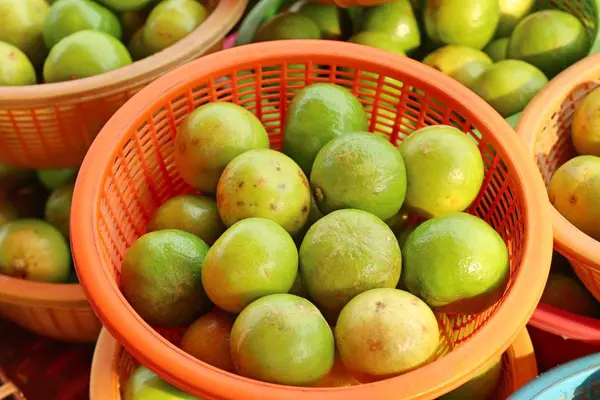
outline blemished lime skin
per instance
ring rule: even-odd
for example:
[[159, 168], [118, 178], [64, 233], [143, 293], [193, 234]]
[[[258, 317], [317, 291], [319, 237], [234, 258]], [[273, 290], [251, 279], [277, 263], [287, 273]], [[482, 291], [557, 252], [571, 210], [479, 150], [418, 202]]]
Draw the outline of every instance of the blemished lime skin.
[[423, 216], [429, 218], [463, 211], [468, 208], [476, 198], [481, 188], [484, 176], [484, 167], [482, 157], [475, 141], [462, 132], [453, 127], [445, 125], [434, 125], [417, 130], [401, 143], [399, 148], [406, 167], [407, 175], [407, 188], [405, 206]]
[[53, 225], [67, 238], [69, 238], [70, 232], [70, 212], [74, 188], [74, 183], [68, 183], [53, 191], [46, 202], [45, 211], [45, 219]]
[[129, 248], [123, 260], [121, 272], [121, 286], [123, 294], [130, 304], [145, 321], [155, 327], [182, 327], [188, 325], [209, 308], [210, 304], [202, 285], [202, 270], [205, 257], [209, 249], [208, 245], [198, 237], [186, 232], [168, 229], [143, 235]]
[[0, 86], [20, 86], [33, 85], [37, 83], [37, 79], [35, 70], [29, 59], [27, 57], [19, 48], [10, 44], [0, 41]]
[[571, 140], [576, 150], [579, 155], [589, 155], [600, 156], [600, 89], [596, 88], [586, 96], [582, 102], [578, 105], [572, 120], [571, 129]]
[[237, 222], [246, 218], [257, 217], [270, 219], [280, 225], [291, 235], [295, 235], [303, 228], [308, 217], [311, 201], [311, 195], [308, 180], [298, 165], [289, 157], [282, 153], [269, 149], [258, 149], [249, 151], [240, 155], [230, 162], [222, 175], [217, 188], [217, 204], [221, 218], [226, 226], [230, 226]]
[[318, 25], [312, 19], [307, 16], [296, 13], [281, 13], [263, 24], [259, 29], [254, 37], [253, 42], [262, 42], [278, 40], [309, 39], [321, 39], [321, 31]]
[[429, 54], [423, 61], [423, 63], [436, 69], [460, 82], [470, 88], [478, 77], [493, 63], [492, 59], [482, 51], [465, 46], [451, 45], [447, 45]]
[[425, 303], [415, 296], [405, 291], [388, 288], [368, 290], [356, 296], [341, 311], [335, 329], [336, 344], [341, 360], [350, 371], [360, 376], [363, 380], [387, 378], [414, 369], [431, 361], [438, 349], [440, 333], [435, 315]]
[[574, 16], [566, 12], [558, 10], [543, 10], [531, 14], [522, 20], [515, 28], [511, 35], [507, 51], [507, 58], [523, 60], [537, 67], [550, 79], [574, 63], [587, 56], [590, 48], [590, 42], [583, 24]]
[[331, 329], [318, 309], [306, 299], [289, 294], [274, 294], [257, 300], [244, 309], [237, 318], [232, 329], [230, 346], [232, 358], [237, 371], [243, 376], [268, 382], [297, 386], [311, 386], [327, 375], [333, 367], [335, 358], [335, 343]]
[[398, 282], [402, 268], [402, 258], [399, 246], [391, 229], [377, 217], [365, 211], [347, 209], [332, 212], [319, 220], [309, 229], [300, 247], [299, 253], [301, 278], [312, 300], [324, 310], [335, 313], [340, 311], [353, 297], [367, 290], [377, 288], [395, 288]]
[[427, 0], [424, 12], [424, 21], [427, 34], [434, 43], [461, 45], [481, 50], [493, 37], [499, 22], [500, 16], [499, 4], [498, 0]]
[[576, 314], [594, 318], [600, 317], [600, 305], [594, 297], [589, 293], [584, 285], [576, 278], [563, 273], [555, 272], [551, 271], [540, 302]]
[[178, 389], [163, 380], [150, 370], [143, 366], [139, 366], [129, 378], [125, 386], [124, 400], [202, 400]]
[[102, 31], [111, 35], [120, 40], [122, 36], [122, 29], [118, 17], [109, 10], [93, 1], [89, 0], [57, 0], [51, 7], [44, 26], [44, 41], [47, 47], [51, 48], [62, 39], [77, 31], [86, 30], [95, 30]]
[[265, 129], [258, 118], [253, 114], [242, 107], [232, 103], [220, 102], [213, 102], [202, 106], [193, 111], [178, 128], [175, 144], [174, 159], [179, 172], [185, 181], [193, 187], [205, 193], [215, 194], [220, 176], [227, 165], [237, 156], [252, 149], [269, 148], [269, 139]]
[[386, 33], [390, 35], [389, 40], [403, 52], [410, 53], [418, 48], [421, 43], [421, 38], [417, 19], [409, 0], [401, 0], [366, 8], [360, 24], [360, 31], [365, 32], [365, 31]]
[[233, 225], [219, 238], [211, 248], [205, 260], [202, 275], [203, 286], [209, 297], [219, 308], [232, 313], [239, 313], [252, 302], [262, 297], [272, 294], [289, 292], [293, 285], [298, 271], [298, 255], [295, 243], [291, 237], [281, 226], [270, 220], [263, 218], [247, 218]]
[[489, 67], [473, 84], [472, 90], [485, 100], [501, 115], [505, 118], [509, 117], [522, 111], [538, 92], [547, 85], [548, 80], [544, 73], [534, 66], [524, 61], [511, 59], [507, 59], [498, 62]]
[[207, 17], [208, 13], [205, 7], [200, 3], [194, 0], [163, 0], [150, 13], [143, 28], [143, 39], [145, 44], [153, 53], [158, 52], [176, 43], [191, 33], [204, 22]]
[[25, 53], [33, 65], [37, 66], [42, 63], [46, 53], [43, 37], [43, 29], [45, 20], [50, 8], [48, 4], [45, 0], [0, 0], [0, 41], [6, 42], [15, 46]]
[[440, 397], [439, 400], [463, 400], [467, 399], [472, 400], [488, 400], [497, 390], [502, 378], [503, 364], [502, 357], [499, 357], [472, 379], [458, 388]]
[[125, 46], [115, 37], [101, 31], [89, 30], [82, 30], [65, 37], [52, 48], [45, 62], [43, 70], [44, 79], [46, 83], [61, 82], [89, 77], [119, 69], [132, 63], [132, 59]]
[[357, 131], [366, 131], [368, 127], [367, 115], [362, 105], [356, 97], [346, 89], [337, 85], [326, 83], [316, 83], [306, 87], [297, 93], [291, 102], [288, 111], [284, 131], [284, 152], [294, 160], [300, 166], [308, 177], [314, 161], [320, 149], [331, 140], [344, 134]]
[[457, 213], [428, 220], [416, 228], [407, 239], [403, 248], [403, 281], [409, 291], [422, 299], [436, 312], [465, 313], [476, 313], [484, 311], [500, 299], [508, 282], [509, 270], [509, 255], [506, 245], [498, 233], [484, 221], [472, 215], [464, 213]]
[[53, 283], [65, 283], [68, 279], [71, 272], [71, 255], [66, 240], [57, 229], [45, 221], [36, 219], [21, 219], [12, 221], [0, 226], [0, 274], [7, 275], [28, 280]]
[[326, 214], [339, 209], [357, 209], [369, 212], [384, 220], [390, 218], [400, 210], [405, 198], [407, 183], [405, 165], [397, 148], [384, 138], [365, 132], [356, 132], [344, 135], [332, 140], [320, 150], [313, 165], [310, 181], [319, 210]]
[[222, 222], [219, 215], [216, 202], [213, 198], [197, 195], [179, 195], [168, 200], [156, 210], [150, 221], [148, 228], [148, 232], [166, 229], [177, 229], [191, 233], [199, 237], [211, 246], [226, 229]]
[[562, 216], [583, 232], [596, 240], [600, 240], [600, 195], [600, 157], [585, 155], [575, 157], [559, 167], [551, 178], [548, 190], [550, 202]]
[[498, 62], [506, 59], [507, 55], [507, 50], [510, 38], [506, 37], [502, 37], [504, 38], [499, 38], [492, 41], [482, 50], [491, 58], [492, 62]]

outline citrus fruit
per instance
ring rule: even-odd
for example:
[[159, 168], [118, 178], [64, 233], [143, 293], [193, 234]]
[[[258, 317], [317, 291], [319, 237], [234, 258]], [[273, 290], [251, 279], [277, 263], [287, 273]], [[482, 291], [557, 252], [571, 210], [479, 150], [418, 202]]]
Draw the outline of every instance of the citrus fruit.
[[531, 14], [522, 20], [515, 28], [511, 35], [507, 51], [507, 58], [523, 60], [537, 67], [550, 79], [572, 64], [587, 56], [590, 46], [589, 40], [583, 24], [574, 16], [566, 12], [558, 10], [543, 10]]
[[544, 73], [534, 66], [524, 61], [511, 59], [507, 59], [498, 62], [488, 68], [473, 84], [472, 90], [492, 106], [495, 110], [505, 118], [509, 117], [523, 110], [529, 101], [549, 82]]
[[279, 40], [304, 39], [321, 39], [321, 31], [318, 25], [309, 17], [298, 13], [281, 13], [263, 24], [258, 30], [253, 40], [255, 42], [261, 42]]
[[220, 218], [215, 200], [211, 198], [203, 196], [190, 194], [177, 196], [168, 200], [160, 207], [156, 211], [152, 217], [148, 227], [148, 231], [156, 231], [166, 229], [176, 229], [188, 232], [200, 237], [207, 244], [212, 245], [225, 230], [225, 227]]
[[195, 109], [178, 128], [175, 144], [175, 163], [184, 180], [193, 187], [203, 192], [214, 194], [221, 174], [230, 161], [240, 154], [252, 149], [261, 148], [269, 148], [269, 139], [265, 130], [260, 121], [253, 114], [242, 107], [231, 103], [221, 102], [213, 102]]
[[42, 62], [46, 52], [43, 37], [43, 29], [45, 20], [49, 10], [49, 4], [44, 0], [0, 0], [0, 41], [6, 42], [15, 46], [25, 53], [33, 65], [37, 65]]
[[501, 381], [503, 368], [502, 357], [498, 357], [483, 370], [472, 379], [458, 388], [438, 398], [438, 400], [462, 400], [466, 399], [473, 400], [487, 400], [496, 392]]
[[357, 132], [344, 135], [332, 140], [320, 150], [313, 165], [310, 181], [319, 210], [326, 214], [339, 209], [351, 208], [367, 211], [384, 220], [390, 218], [399, 211], [404, 201], [406, 190], [406, 172], [403, 160], [397, 148], [384, 138], [364, 132]]
[[193, 323], [186, 331], [180, 343], [180, 348], [189, 354], [209, 364], [226, 371], [233, 372], [234, 370], [231, 359], [229, 342], [231, 330], [236, 317], [217, 308], [213, 308], [210, 312], [206, 313]]
[[494, 62], [498, 62], [506, 59], [507, 55], [507, 51], [508, 45], [510, 38], [505, 37], [501, 38], [495, 39], [488, 44], [483, 50], [491, 59]]
[[79, 79], [93, 76], [108, 72], [131, 64], [132, 60], [126, 48], [118, 39], [104, 32], [91, 30], [82, 30], [68, 36], [59, 41], [51, 50], [45, 62], [43, 70], [44, 79], [46, 83], [58, 82]]
[[65, 184], [72, 182], [74, 182], [78, 172], [77, 169], [64, 168], [66, 169], [44, 169], [36, 171], [37, 177], [40, 182], [46, 189], [50, 190], [54, 190], [59, 188]]
[[499, 4], [498, 0], [427, 0], [424, 12], [424, 22], [427, 34], [434, 43], [461, 45], [481, 49], [492, 39], [497, 28], [500, 16]]
[[323, 309], [333, 312], [338, 312], [355, 296], [367, 290], [377, 288], [392, 288], [397, 285], [402, 267], [402, 258], [400, 249], [392, 231], [383, 221], [368, 212], [348, 209], [335, 211], [318, 220], [308, 231], [299, 249], [300, 271], [301, 278], [311, 298]]
[[234, 313], [239, 313], [249, 304], [261, 297], [277, 293], [287, 293], [293, 286], [298, 270], [298, 255], [294, 241], [284, 229], [273, 221], [262, 218], [247, 218], [233, 225], [218, 239], [207, 254], [202, 272], [203, 285], [209, 297], [217, 306], [226, 311]]
[[427, 56], [423, 61], [423, 63], [438, 70], [460, 82], [470, 88], [478, 77], [493, 63], [492, 59], [483, 52], [466, 46], [452, 45], [448, 45], [436, 50]]
[[586, 96], [580, 104], [576, 108], [571, 125], [571, 140], [577, 152], [581, 155], [589, 155], [600, 156], [600, 89], [596, 88]]
[[351, 22], [347, 13], [346, 10], [340, 8], [335, 5], [304, 2], [300, 6], [297, 12], [299, 14], [307, 17], [317, 24], [321, 32], [321, 38], [329, 40], [336, 40], [341, 39], [350, 26]]
[[25, 54], [17, 47], [7, 43], [0, 41], [0, 71], [0, 86], [20, 86], [33, 85], [37, 83], [37, 79], [35, 69]]
[[343, 87], [327, 83], [316, 83], [306, 87], [298, 92], [292, 100], [289, 106], [284, 131], [284, 152], [292, 158], [301, 168], [309, 176], [315, 158], [320, 149], [332, 139], [350, 132], [367, 130], [368, 124], [367, 116], [361, 104], [353, 94]]
[[128, 50], [133, 60], [136, 61], [146, 58], [153, 54], [152, 50], [145, 44], [143, 36], [143, 27], [133, 35], [128, 44]]
[[290, 158], [284, 154], [270, 149], [258, 149], [248, 151], [238, 156], [230, 162], [224, 171], [218, 184], [217, 193], [217, 202], [220, 215], [225, 225], [230, 226], [243, 219], [253, 217], [267, 218], [279, 224], [292, 236], [301, 230], [307, 219], [311, 202], [311, 197], [308, 180], [298, 165]]
[[356, 296], [341, 311], [335, 329], [336, 344], [341, 360], [350, 371], [361, 375], [362, 379], [385, 378], [411, 370], [432, 361], [439, 344], [439, 328], [434, 314], [425, 303], [410, 293], [396, 289], [382, 288], [367, 291]]
[[243, 376], [269, 382], [288, 385], [303, 386], [312, 385], [327, 375], [334, 365], [335, 345], [332, 331], [318, 309], [306, 299], [288, 294], [274, 294], [255, 301], [243, 310], [235, 321], [231, 335], [231, 342], [230, 346], [232, 358], [237, 371]]
[[121, 270], [121, 285], [123, 294], [138, 314], [150, 325], [158, 327], [182, 327], [193, 321], [211, 305], [202, 287], [202, 271], [204, 259], [209, 248], [204, 241], [196, 236], [186, 232], [170, 229], [145, 234], [137, 239], [125, 254]]
[[134, 372], [127, 381], [124, 392], [124, 400], [201, 400], [186, 393], [178, 389], [164, 381], [153, 372], [144, 366], [139, 366]]
[[399, 148], [406, 167], [407, 175], [407, 188], [405, 205], [425, 217], [434, 217], [462, 211], [468, 208], [478, 195], [483, 181], [484, 173], [484, 167], [482, 157], [475, 141], [462, 132], [453, 127], [445, 125], [434, 125], [417, 130], [401, 143]]
[[[405, 56], [405, 52], [404, 47], [401, 43], [394, 40], [392, 35], [386, 32], [368, 31], [363, 31], [351, 37], [348, 41], [352, 43], [360, 44], [388, 51], [400, 55]], [[373, 76], [378, 76], [375, 74], [370, 74]]]
[[534, 8], [535, 0], [499, 0], [500, 18], [495, 34], [496, 37], [503, 37], [510, 36], [517, 24], [531, 12]]
[[141, 9], [150, 4], [156, 0], [97, 0], [101, 3], [112, 9], [117, 11], [122, 12]]
[[52, 192], [46, 203], [45, 210], [45, 219], [53, 225], [67, 238], [69, 238], [70, 216], [70, 212], [74, 188], [74, 183], [67, 183]]
[[143, 28], [143, 36], [144, 42], [152, 52], [158, 52], [174, 44], [185, 37], [196, 29], [206, 18], [208, 13], [205, 7], [200, 3], [194, 0], [163, 0], [151, 11]]
[[60, 283], [66, 282], [71, 271], [71, 258], [68, 245], [61, 233], [45, 221], [33, 219], [21, 219], [12, 221], [0, 226], [0, 274], [7, 275], [33, 281]]
[[587, 290], [583, 284], [574, 277], [561, 273], [551, 271], [541, 299], [541, 303], [553, 306], [572, 313], [589, 317], [596, 318], [600, 315], [600, 305], [592, 295]]
[[403, 280], [410, 292], [422, 299], [436, 311], [456, 313], [475, 313], [484, 311], [500, 299], [507, 283], [509, 272], [509, 257], [507, 247], [498, 233], [484, 221], [472, 215], [464, 213], [458, 213], [430, 219], [418, 226], [407, 239], [403, 248]]
[[556, 170], [550, 181], [549, 188], [549, 199], [558, 212], [576, 227], [596, 240], [600, 240], [600, 205], [600, 157], [585, 155], [576, 157], [568, 161]]
[[133, 10], [124, 12], [119, 15], [119, 20], [121, 24], [123, 32], [123, 40], [130, 40], [136, 32], [142, 29], [149, 14], [146, 10]]
[[118, 17], [109, 10], [93, 1], [89, 0], [57, 0], [51, 7], [45, 22], [44, 29], [44, 40], [47, 47], [51, 48], [62, 39], [73, 33], [83, 30], [95, 30], [102, 31], [113, 36], [120, 40], [122, 36], [122, 29]]

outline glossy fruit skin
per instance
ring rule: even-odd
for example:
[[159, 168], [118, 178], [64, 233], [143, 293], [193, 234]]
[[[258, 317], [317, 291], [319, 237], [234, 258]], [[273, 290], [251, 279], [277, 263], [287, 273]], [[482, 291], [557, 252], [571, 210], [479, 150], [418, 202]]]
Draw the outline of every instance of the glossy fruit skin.
[[152, 3], [155, 0], [98, 0], [98, 2], [103, 4], [113, 10], [120, 12], [124, 12], [134, 10], [138, 10], [143, 8]]
[[424, 20], [427, 33], [434, 43], [462, 45], [481, 50], [492, 38], [496, 30], [500, 16], [498, 0], [427, 0], [424, 12]]
[[528, 15], [534, 8], [535, 4], [535, 0], [499, 0], [500, 14], [500, 18], [495, 35], [496, 38], [509, 36], [520, 21]]
[[506, 59], [507, 55], [507, 50], [510, 39], [511, 38], [506, 37], [498, 38], [490, 42], [483, 50], [492, 60], [494, 62], [498, 62]]
[[313, 20], [306, 16], [294, 13], [282, 13], [269, 20], [261, 26], [255, 35], [253, 42], [261, 42], [277, 40], [306, 39], [321, 39], [321, 31], [319, 27]]
[[78, 31], [85, 30], [95, 30], [102, 31], [111, 35], [120, 40], [122, 36], [122, 29], [118, 17], [109, 10], [91, 0], [57, 0], [51, 7], [44, 26], [44, 39], [46, 46], [50, 49], [62, 39]]
[[140, 366], [134, 372], [127, 381], [124, 392], [124, 400], [201, 400], [184, 392], [164, 381], [153, 372], [144, 366]]
[[42, 62], [46, 52], [43, 39], [43, 32], [44, 22], [49, 11], [49, 4], [44, 0], [0, 0], [0, 40], [13, 45], [22, 50], [27, 56], [33, 65], [36, 66]]
[[571, 139], [578, 154], [583, 155], [589, 155], [600, 156], [600, 89], [593, 89], [577, 107], [573, 116], [571, 127]]
[[74, 188], [74, 183], [68, 183], [53, 191], [47, 201], [45, 209], [45, 219], [53, 225], [67, 238], [69, 238], [70, 232], [70, 212]]
[[65, 184], [76, 181], [75, 180], [79, 169], [64, 168], [66, 169], [54, 169], [38, 170], [36, 171], [37, 177], [40, 182], [46, 189], [51, 190], [55, 190], [59, 188]]
[[205, 7], [195, 0], [164, 0], [152, 10], [147, 19], [143, 29], [143, 34], [144, 42], [153, 53], [158, 52], [174, 44], [185, 37], [196, 29], [206, 18], [208, 13]]
[[455, 79], [471, 89], [474, 83], [485, 70], [494, 63], [484, 52], [465, 46], [447, 45], [429, 54], [423, 61], [423, 63], [434, 68]]
[[126, 48], [119, 40], [108, 34], [99, 31], [83, 30], [66, 37], [56, 44], [52, 49], [44, 65], [43, 75], [46, 83], [59, 82], [89, 77], [112, 71], [131, 64], [132, 60]]
[[342, 38], [351, 22], [346, 10], [342, 9], [335, 5], [331, 4], [323, 4], [306, 2], [299, 8], [298, 13], [312, 19], [320, 29], [322, 38], [329, 40], [338, 40]]
[[364, 31], [351, 37], [348, 41], [354, 43], [361, 44], [391, 52], [401, 56], [406, 55], [404, 46], [399, 42], [394, 40], [392, 35], [386, 32], [368, 31]]
[[590, 44], [588, 36], [582, 23], [574, 16], [566, 12], [557, 10], [544, 10], [532, 14], [523, 19], [515, 28], [510, 38], [507, 53], [507, 58], [523, 60], [537, 67], [550, 79], [555, 76], [569, 66], [588, 55]]
[[335, 356], [335, 343], [331, 329], [317, 308], [306, 299], [288, 294], [274, 294], [255, 301], [242, 311], [235, 321], [231, 335], [231, 354], [237, 372], [243, 376], [268, 382], [298, 386], [310, 386], [326, 376], [333, 367]]
[[20, 86], [33, 85], [37, 83], [37, 79], [35, 69], [25, 54], [17, 47], [7, 43], [0, 41], [0, 86]]

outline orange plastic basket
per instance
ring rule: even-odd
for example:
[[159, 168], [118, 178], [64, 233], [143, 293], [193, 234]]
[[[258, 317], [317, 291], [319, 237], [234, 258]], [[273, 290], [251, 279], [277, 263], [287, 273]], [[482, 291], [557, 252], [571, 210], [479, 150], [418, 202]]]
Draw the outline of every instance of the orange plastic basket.
[[[126, 381], [139, 364], [107, 331], [103, 329], [98, 340], [94, 354], [92, 366], [90, 386], [90, 400], [121, 400]], [[503, 371], [501, 384], [498, 388], [494, 397], [488, 400], [504, 400], [523, 386], [538, 376], [535, 354], [527, 329], [523, 329], [503, 355]]]
[[220, 50], [224, 37], [241, 17], [248, 0], [209, 0], [208, 4], [212, 12], [206, 20], [196, 31], [164, 51], [115, 71], [89, 78], [67, 82], [20, 87], [0, 87], [0, 162], [31, 168], [63, 168], [79, 167], [90, 145], [104, 124], [123, 104], [143, 87], [166, 72], [204, 54]]
[[[538, 94], [526, 108], [520, 118], [516, 129], [534, 157], [544, 181], [548, 184], [555, 171], [565, 162], [576, 155], [575, 151], [570, 139], [570, 127], [573, 115], [577, 106], [587, 94], [600, 85], [600, 53], [588, 57], [564, 71], [551, 81], [549, 85]], [[600, 301], [600, 243], [579, 230], [560, 214], [556, 209], [552, 208], [552, 220], [554, 231], [554, 243], [556, 250], [568, 258], [578, 276], [593, 295]]]
[[0, 316], [5, 318], [35, 333], [58, 340], [74, 342], [92, 342], [96, 340], [102, 326], [89, 304], [79, 284], [53, 284], [27, 281], [0, 275]]
[[[92, 146], [80, 171], [75, 190], [71, 218], [73, 254], [83, 288], [102, 321], [116, 339], [138, 360], [178, 387], [201, 398], [227, 400], [243, 398], [247, 400], [304, 399], [310, 394], [312, 400], [407, 399], [431, 399], [464, 383], [494, 357], [501, 355], [528, 321], [541, 295], [549, 269], [552, 247], [550, 208], [541, 178], [529, 154], [506, 121], [481, 99], [456, 81], [418, 62], [383, 51], [355, 44], [330, 41], [296, 40], [255, 44], [222, 51], [186, 65], [154, 82], [129, 101], [106, 125]], [[194, 108], [211, 101], [233, 101], [256, 113], [268, 128], [273, 149], [281, 149], [283, 124], [289, 102], [298, 88], [316, 82], [331, 82], [344, 85], [354, 92], [371, 111], [370, 130], [386, 135], [396, 145], [411, 132], [411, 127], [445, 123], [457, 126], [477, 142], [485, 160], [486, 172], [483, 188], [470, 210], [490, 223], [506, 241], [510, 253], [511, 269], [509, 285], [501, 301], [481, 315], [438, 315], [442, 339], [435, 362], [396, 378], [350, 388], [328, 389], [296, 388], [258, 382], [215, 369], [186, 354], [145, 323], [130, 306], [119, 291], [119, 274], [124, 252], [144, 232], [151, 213], [171, 196], [190, 191], [173, 165], [173, 142], [177, 127]]]

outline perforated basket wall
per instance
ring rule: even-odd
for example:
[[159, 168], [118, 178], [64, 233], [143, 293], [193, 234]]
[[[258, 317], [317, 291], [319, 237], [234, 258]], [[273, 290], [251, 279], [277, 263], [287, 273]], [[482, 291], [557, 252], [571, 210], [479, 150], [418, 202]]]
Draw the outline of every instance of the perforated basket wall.
[[210, 0], [205, 2], [212, 12], [204, 23], [194, 32], [176, 44], [160, 53], [121, 69], [90, 78], [68, 82], [21, 87], [0, 87], [0, 162], [31, 168], [47, 168], [78, 167], [95, 137], [106, 122], [124, 103], [148, 83], [170, 70], [201, 55], [220, 50], [225, 36], [241, 17], [248, 0]]
[[485, 312], [477, 315], [437, 315], [442, 337], [435, 362], [397, 378], [347, 389], [309, 389], [314, 399], [358, 399], [371, 394], [380, 399], [432, 398], [463, 383], [487, 362], [504, 351], [527, 322], [542, 292], [549, 267], [551, 248], [549, 209], [541, 180], [532, 161], [508, 124], [484, 102], [460, 84], [417, 62], [364, 46], [335, 42], [295, 41], [293, 47], [287, 42], [273, 42], [246, 46], [222, 52], [190, 64], [159, 80], [133, 99], [109, 122], [92, 147], [79, 174], [72, 209], [72, 245], [80, 281], [103, 323], [127, 350], [170, 382], [193, 394], [206, 398], [261, 400], [285, 398], [301, 399], [307, 390], [254, 382], [209, 368], [183, 353], [140, 319], [123, 298], [118, 289], [120, 265], [127, 248], [145, 231], [148, 220], [159, 205], [172, 196], [190, 191], [173, 164], [173, 142], [177, 127], [194, 108], [212, 101], [231, 101], [251, 110], [264, 122], [270, 136], [272, 148], [280, 150], [287, 107], [297, 90], [313, 82], [330, 82], [345, 86], [361, 99], [370, 115], [370, 130], [385, 136], [396, 145], [418, 127], [443, 123], [455, 126], [476, 141], [484, 157], [486, 174], [481, 192], [469, 210], [491, 224], [506, 242], [510, 255], [510, 281], [502, 300]]

